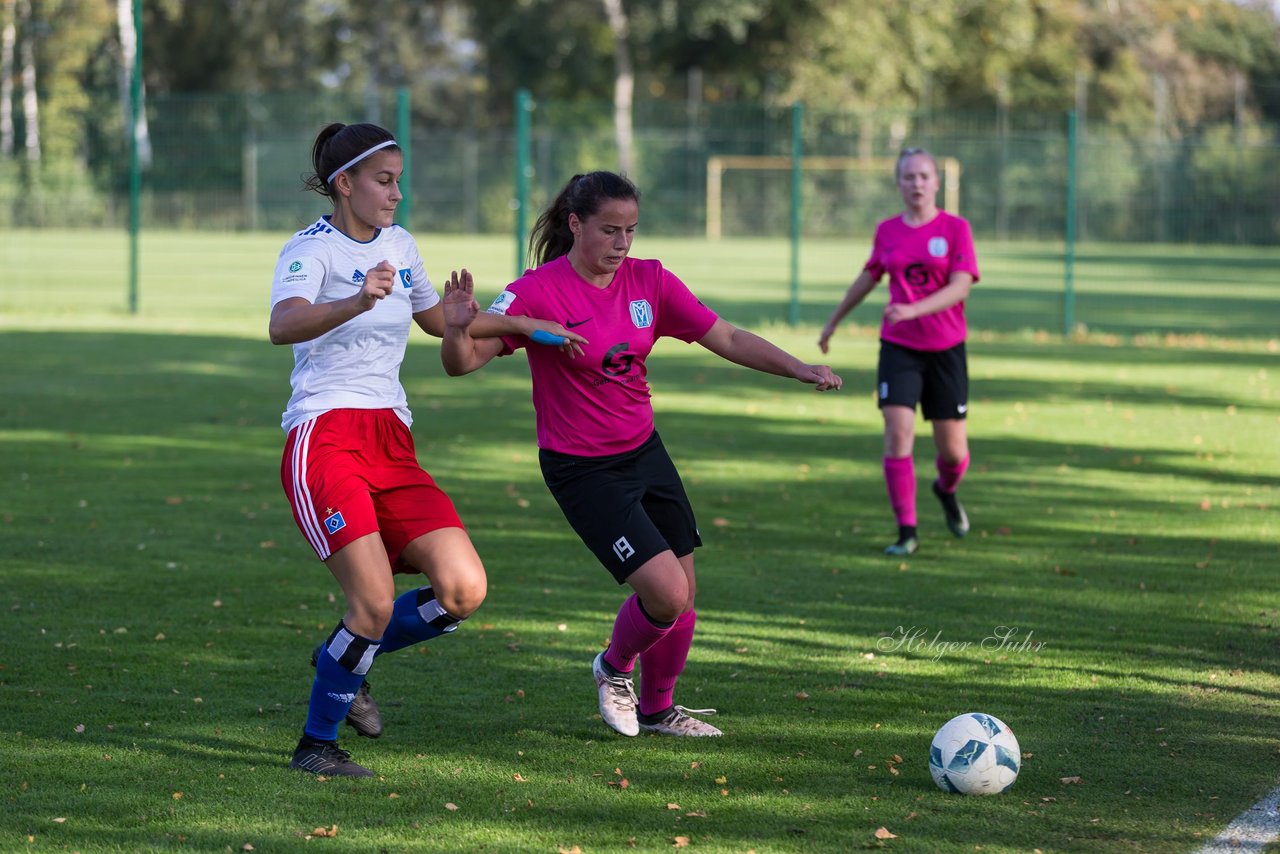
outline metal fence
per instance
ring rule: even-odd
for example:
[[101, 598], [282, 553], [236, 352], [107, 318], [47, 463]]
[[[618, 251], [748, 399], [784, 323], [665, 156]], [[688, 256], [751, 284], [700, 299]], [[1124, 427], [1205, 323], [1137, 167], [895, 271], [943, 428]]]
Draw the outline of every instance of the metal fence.
[[[855, 113], [738, 103], [642, 101], [634, 105], [633, 176], [644, 194], [646, 233], [717, 237], [847, 237], [866, 243], [876, 222], [901, 207], [891, 172], [892, 158], [903, 145], [924, 145], [946, 161], [944, 201], [969, 220], [977, 237], [985, 242], [1041, 241], [1069, 249], [1076, 242], [1280, 246], [1280, 137], [1276, 128], [1236, 124], [1209, 125], [1181, 135], [1116, 127], [1063, 114], [880, 111]], [[519, 122], [440, 128], [410, 116], [404, 92], [368, 96], [151, 96], [146, 105], [149, 151], [138, 181], [130, 181], [130, 150], [119, 131], [91, 133], [76, 161], [35, 167], [16, 160], [0, 161], [0, 227], [128, 227], [132, 205], [141, 228], [288, 230], [311, 221], [317, 200], [301, 188], [315, 134], [327, 121], [376, 121], [393, 129], [411, 155], [404, 224], [423, 233], [515, 233], [576, 172], [619, 165], [610, 104], [529, 100]]]

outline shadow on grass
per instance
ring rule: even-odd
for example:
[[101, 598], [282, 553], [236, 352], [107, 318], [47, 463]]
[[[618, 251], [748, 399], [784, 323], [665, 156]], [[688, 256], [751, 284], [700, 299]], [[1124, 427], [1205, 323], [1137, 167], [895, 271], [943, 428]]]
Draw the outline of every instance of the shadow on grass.
[[[708, 744], [614, 737], [596, 720], [588, 662], [605, 637], [621, 594], [568, 531], [536, 472], [526, 371], [520, 356], [467, 380], [445, 380], [430, 348], [413, 347], [406, 370], [422, 458], [461, 507], [492, 580], [488, 602], [454, 638], [381, 660], [372, 679], [389, 721], [386, 738], [345, 744], [388, 780], [324, 787], [283, 767], [304, 715], [309, 651], [341, 614], [332, 581], [301, 544], [279, 486], [279, 412], [287, 395], [288, 349], [219, 337], [11, 333], [0, 337], [0, 359], [23, 366], [0, 401], [0, 550], [6, 555], [0, 709], [12, 723], [0, 742], [36, 761], [4, 774], [9, 829], [75, 848], [233, 844], [211, 825], [233, 819], [267, 838], [340, 820], [352, 844], [442, 829], [463, 848], [484, 845], [483, 827], [502, 827], [531, 845], [575, 845], [565, 834], [606, 834], [652, 850], [683, 834], [708, 847], [801, 850], [862, 844], [882, 824], [923, 850], [956, 850], [1011, 839], [1057, 850], [1170, 850], [1193, 845], [1192, 834], [1222, 824], [1273, 784], [1261, 746], [1273, 744], [1278, 671], [1273, 546], [1260, 536], [1206, 536], [1186, 529], [1184, 511], [1124, 478], [1105, 490], [1051, 474], [1065, 459], [1073, 470], [1115, 471], [1122, 462], [1107, 441], [1003, 440], [983, 448], [985, 471], [966, 488], [976, 531], [962, 542], [948, 539], [922, 496], [923, 551], [904, 562], [877, 554], [889, 527], [878, 467], [880, 436], [873, 404], [864, 396], [822, 396], [683, 352], [660, 353], [656, 395], [699, 399], [705, 408], [661, 410], [658, 425], [684, 472], [705, 534], [699, 561], [700, 632], [678, 702], [719, 707], [728, 739]], [[935, 790], [926, 770], [928, 737], [950, 715], [975, 708], [995, 713], [1016, 727], [1028, 759], [1012, 798], [950, 799]], [[1208, 409], [1242, 401], [1137, 384], [1025, 379], [984, 386], [992, 408], [1014, 401], [1128, 399]], [[1144, 360], [1210, 358], [1225, 369], [1257, 370], [1261, 355], [991, 343], [984, 353], [998, 359]], [[1123, 456], [1143, 458], [1133, 477], [1178, 479], [1182, 488], [1277, 487], [1276, 476], [1239, 477], [1147, 443], [1125, 443]], [[48, 831], [71, 776], [84, 785], [82, 821]], [[1044, 644], [1033, 652], [982, 647], [1001, 625]], [[913, 630], [966, 648], [892, 648], [894, 636]], [[619, 801], [613, 768], [622, 768], [638, 807]], [[442, 803], [462, 803], [464, 821], [450, 824]], [[848, 383], [871, 384], [871, 368], [845, 372]], [[533, 801], [514, 773], [537, 783]]]

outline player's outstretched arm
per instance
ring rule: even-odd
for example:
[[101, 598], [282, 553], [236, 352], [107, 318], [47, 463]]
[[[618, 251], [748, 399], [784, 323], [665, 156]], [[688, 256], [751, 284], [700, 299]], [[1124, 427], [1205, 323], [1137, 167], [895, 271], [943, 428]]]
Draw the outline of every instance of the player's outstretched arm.
[[859, 304], [875, 286], [877, 281], [868, 270], [863, 270], [850, 286], [842, 299], [823, 328], [818, 341], [818, 345], [822, 353], [827, 353], [829, 349], [829, 341], [842, 319]]
[[[450, 322], [447, 317], [452, 305], [455, 311], [465, 310], [470, 318], [466, 320], [469, 335], [476, 339], [493, 339], [510, 335], [520, 335], [528, 337], [536, 343], [558, 347], [571, 358], [582, 354], [582, 345], [589, 342], [582, 335], [567, 330], [557, 322], [521, 316], [493, 314], [480, 311], [474, 299], [474, 278], [466, 268], [453, 272], [445, 284], [445, 296], [441, 303], [414, 315], [415, 320], [424, 331], [436, 337], [445, 337]], [[459, 314], [455, 316], [455, 323], [460, 323], [463, 317]]]
[[720, 318], [698, 342], [707, 349], [727, 360], [749, 368], [815, 385], [817, 391], [838, 390], [842, 385], [842, 379], [827, 366], [807, 364], [753, 333], [738, 328]]

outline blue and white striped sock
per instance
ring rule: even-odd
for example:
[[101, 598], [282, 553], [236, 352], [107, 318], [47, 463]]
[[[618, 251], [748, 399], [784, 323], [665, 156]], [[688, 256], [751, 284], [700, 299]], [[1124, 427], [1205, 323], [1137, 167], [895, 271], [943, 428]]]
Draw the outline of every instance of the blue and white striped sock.
[[382, 655], [454, 631], [462, 620], [450, 614], [439, 604], [432, 588], [428, 586], [401, 594], [394, 603], [392, 617], [385, 631], [377, 654]]
[[307, 736], [323, 741], [336, 741], [339, 726], [344, 719], [379, 649], [380, 642], [351, 633], [341, 621], [323, 646], [317, 658], [315, 674], [304, 732]]

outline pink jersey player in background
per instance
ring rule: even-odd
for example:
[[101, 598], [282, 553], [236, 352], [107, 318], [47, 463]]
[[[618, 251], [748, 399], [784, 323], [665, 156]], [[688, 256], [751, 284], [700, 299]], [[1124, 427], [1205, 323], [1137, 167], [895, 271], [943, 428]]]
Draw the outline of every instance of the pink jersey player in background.
[[909, 555], [917, 550], [916, 479], [913, 457], [915, 410], [918, 403], [925, 419], [933, 423], [937, 476], [931, 487], [942, 506], [947, 526], [956, 537], [964, 537], [970, 528], [967, 516], [955, 493], [970, 461], [966, 429], [968, 382], [964, 303], [979, 275], [968, 221], [937, 208], [938, 172], [935, 158], [922, 148], [903, 149], [896, 163], [896, 179], [905, 204], [904, 212], [877, 225], [871, 256], [823, 328], [818, 344], [824, 355], [839, 322], [865, 298], [887, 272], [889, 276], [889, 302], [883, 314], [876, 392], [884, 423], [884, 474], [891, 505], [898, 523], [898, 539], [884, 550], [889, 555]]
[[[688, 714], [711, 714], [673, 704], [674, 688], [687, 660], [696, 623], [694, 550], [701, 543], [693, 512], [678, 473], [655, 428], [645, 361], [661, 336], [695, 342], [727, 360], [752, 369], [816, 385], [818, 392], [840, 388], [841, 380], [827, 366], [807, 364], [765, 340], [720, 318], [658, 261], [629, 258], [639, 214], [639, 192], [629, 179], [607, 171], [574, 176], [538, 219], [530, 240], [538, 266], [507, 287], [487, 311], [495, 315], [551, 318], [587, 339], [580, 356], [551, 347], [527, 347], [528, 337], [472, 338], [471, 330], [479, 306], [456, 297], [473, 292], [467, 271], [446, 283], [446, 333], [441, 355], [447, 371], [454, 376], [476, 370], [493, 358], [525, 347], [530, 367], [540, 463], [544, 479], [573, 529], [618, 582], [633, 589], [616, 616], [609, 647], [592, 661], [600, 712], [606, 725], [629, 737], [642, 731], [675, 736], [720, 736], [722, 731]], [[637, 697], [632, 676], [638, 658], [642, 677]]]

